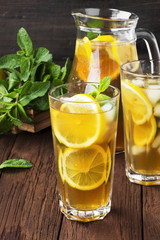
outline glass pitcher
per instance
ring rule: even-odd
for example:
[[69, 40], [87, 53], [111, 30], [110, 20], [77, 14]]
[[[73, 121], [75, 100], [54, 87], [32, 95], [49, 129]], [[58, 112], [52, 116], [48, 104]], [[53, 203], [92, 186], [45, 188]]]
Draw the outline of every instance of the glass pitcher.
[[[136, 46], [136, 42], [137, 38], [141, 38], [145, 41], [148, 52], [149, 58], [159, 59], [159, 50], [157, 42], [154, 36], [151, 32], [141, 29], [135, 30], [138, 21], [138, 17], [136, 14], [115, 9], [85, 8], [87, 9], [79, 9], [72, 11], [72, 15], [75, 21], [77, 30], [77, 36], [75, 50], [75, 54], [69, 79], [70, 82], [84, 81], [85, 82], [98, 82], [106, 76], [111, 76], [111, 84], [119, 88], [120, 88], [120, 65], [131, 60], [137, 60], [138, 56]], [[124, 147], [123, 136], [123, 128], [122, 107], [120, 103], [117, 140], [116, 149], [121, 151]]]

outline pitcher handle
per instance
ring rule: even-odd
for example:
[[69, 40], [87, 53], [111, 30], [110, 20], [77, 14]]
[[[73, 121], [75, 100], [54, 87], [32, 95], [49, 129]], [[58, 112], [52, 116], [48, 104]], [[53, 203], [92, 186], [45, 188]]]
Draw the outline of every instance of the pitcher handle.
[[160, 53], [157, 41], [153, 33], [146, 29], [142, 28], [140, 28], [136, 29], [137, 40], [138, 39], [143, 39], [146, 45], [148, 51], [149, 59], [151, 60], [153, 59], [160, 60]]

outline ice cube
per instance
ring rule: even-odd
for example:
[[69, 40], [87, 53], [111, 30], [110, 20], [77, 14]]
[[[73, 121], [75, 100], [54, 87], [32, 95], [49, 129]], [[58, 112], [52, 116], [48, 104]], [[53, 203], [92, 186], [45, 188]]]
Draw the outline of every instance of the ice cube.
[[144, 81], [142, 80], [132, 80], [132, 83], [137, 86], [140, 87], [144, 87]]
[[133, 146], [132, 147], [132, 154], [134, 155], [138, 155], [146, 151], [146, 147], [144, 146], [139, 146], [135, 145]]
[[114, 107], [112, 103], [107, 103], [101, 107], [102, 111], [105, 113], [105, 117], [107, 121], [111, 122], [115, 120], [116, 114], [116, 109], [115, 105]]
[[154, 140], [152, 144], [152, 148], [156, 148], [160, 147], [160, 134], [158, 135], [157, 136]]
[[156, 103], [156, 104], [154, 108], [154, 116], [159, 117], [160, 117], [160, 102]]
[[62, 102], [67, 101], [71, 101], [69, 97], [60, 97], [60, 99]]
[[148, 88], [142, 88], [142, 91], [151, 103], [153, 107], [154, 106], [155, 106], [158, 101], [160, 101], [160, 86], [156, 85], [149, 85]]

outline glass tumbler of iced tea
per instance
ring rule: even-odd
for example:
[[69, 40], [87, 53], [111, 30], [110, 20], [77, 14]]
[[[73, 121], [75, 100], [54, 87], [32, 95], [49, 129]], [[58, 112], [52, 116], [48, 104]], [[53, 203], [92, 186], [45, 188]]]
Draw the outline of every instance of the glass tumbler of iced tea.
[[125, 146], [126, 170], [126, 174], [130, 181], [136, 183], [147, 185], [156, 185], [160, 184], [160, 61], [150, 61], [145, 60], [143, 61], [137, 61], [129, 62], [121, 66], [121, 85], [122, 99], [124, 118], [124, 124], [125, 132], [124, 130]]
[[[150, 59], [155, 58], [156, 60], [159, 56], [159, 51], [157, 42], [153, 34], [143, 29], [135, 29], [139, 18], [136, 14], [116, 9], [83, 8], [85, 9], [76, 9], [72, 11], [72, 15], [75, 21], [77, 33], [75, 48], [75, 52], [71, 72], [69, 78], [70, 83], [79, 81], [86, 82], [98, 82], [106, 76], [111, 76], [111, 84], [120, 89], [120, 66], [124, 63], [129, 61], [138, 60], [138, 55], [136, 45], [137, 38], [144, 39], [149, 53]], [[120, 103], [119, 116], [117, 138], [116, 150], [124, 150], [122, 108]]]
[[[109, 86], [105, 89], [99, 86], [99, 83], [94, 83], [69, 83], [51, 89], [49, 93], [51, 123], [54, 147], [55, 160], [56, 164], [58, 189], [60, 198], [59, 203], [61, 211], [68, 219], [87, 222], [102, 219], [110, 212], [111, 206], [111, 199], [114, 168], [115, 142], [116, 138], [119, 102], [119, 90], [113, 86]], [[99, 91], [101, 88], [101, 94]]]

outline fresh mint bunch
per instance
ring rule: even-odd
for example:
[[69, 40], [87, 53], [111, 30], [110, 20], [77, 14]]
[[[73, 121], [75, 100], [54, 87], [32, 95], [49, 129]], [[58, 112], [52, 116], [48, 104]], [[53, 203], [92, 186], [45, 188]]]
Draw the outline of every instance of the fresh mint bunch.
[[0, 82], [0, 135], [10, 130], [14, 126], [20, 126], [24, 122], [30, 123], [33, 120], [26, 114], [26, 109], [30, 109], [32, 108], [38, 111], [44, 111], [49, 109], [48, 91], [51, 87], [56, 86], [62, 84], [66, 82], [71, 68], [71, 64], [69, 59], [66, 60], [65, 66], [61, 68], [61, 67], [53, 62], [52, 58], [52, 54], [46, 48], [42, 47], [38, 48], [34, 50], [32, 42], [27, 32], [24, 28], [20, 28], [17, 35], [17, 43], [20, 49], [16, 54], [9, 54], [4, 56], [0, 58], [0, 68], [4, 69], [6, 73], [6, 79], [1, 79]]
[[99, 84], [99, 89], [94, 83], [93, 85], [95, 88], [95, 90], [89, 93], [89, 94], [95, 98], [97, 102], [98, 101], [101, 101], [109, 99], [110, 97], [102, 93], [108, 88], [110, 84], [110, 76], [109, 76], [107, 77], [106, 77], [101, 80]]

